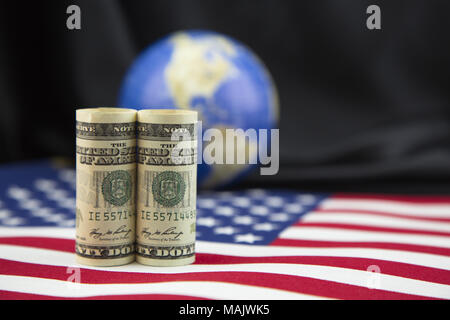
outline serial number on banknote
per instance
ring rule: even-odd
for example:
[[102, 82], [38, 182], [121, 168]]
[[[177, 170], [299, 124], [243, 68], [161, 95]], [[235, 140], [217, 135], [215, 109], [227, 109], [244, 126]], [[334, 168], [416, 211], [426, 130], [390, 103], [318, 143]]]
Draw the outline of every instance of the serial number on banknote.
[[89, 220], [92, 221], [118, 221], [127, 220], [133, 217], [132, 213], [126, 210], [122, 211], [110, 212], [96, 212], [90, 211], [89, 214]]
[[196, 214], [196, 210], [189, 211], [185, 212], [154, 212], [142, 210], [140, 214], [140, 216], [141, 220], [156, 221], [178, 221], [191, 220], [195, 219]]

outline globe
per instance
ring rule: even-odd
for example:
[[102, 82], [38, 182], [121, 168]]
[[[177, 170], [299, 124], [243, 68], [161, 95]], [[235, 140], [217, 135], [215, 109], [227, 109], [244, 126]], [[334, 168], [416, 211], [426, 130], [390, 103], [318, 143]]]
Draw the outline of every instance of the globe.
[[[146, 48], [135, 60], [125, 76], [119, 95], [119, 106], [138, 109], [153, 108], [178, 108], [198, 111], [202, 126], [203, 132], [211, 128], [216, 128], [223, 132], [227, 129], [271, 129], [277, 126], [279, 105], [277, 91], [270, 74], [262, 62], [250, 49], [240, 42], [228, 36], [216, 32], [199, 30], [177, 32], [167, 36]], [[233, 185], [249, 173], [256, 165], [248, 164], [208, 164], [204, 162], [198, 165], [198, 185], [202, 188], [215, 188]], [[243, 150], [236, 150], [240, 152], [257, 153], [256, 141], [249, 141]], [[222, 152], [227, 153], [226, 148], [233, 148], [227, 145]]]

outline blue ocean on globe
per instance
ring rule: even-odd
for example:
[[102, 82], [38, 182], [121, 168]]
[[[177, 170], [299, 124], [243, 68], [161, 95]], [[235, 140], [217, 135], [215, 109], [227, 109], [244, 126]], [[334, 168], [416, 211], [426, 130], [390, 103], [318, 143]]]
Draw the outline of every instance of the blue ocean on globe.
[[[228, 128], [255, 129], [271, 129], [277, 125], [279, 104], [276, 88], [267, 69], [258, 57], [247, 47], [233, 38], [216, 32], [196, 30], [197, 31], [182, 31], [171, 34], [146, 48], [136, 59], [126, 74], [119, 96], [119, 103], [121, 107], [140, 109], [153, 108], [178, 108], [198, 111], [203, 130], [214, 128], [221, 130]], [[203, 163], [198, 166], [198, 187], [211, 188], [222, 187], [236, 182], [248, 173], [254, 166], [250, 165], [216, 164], [208, 165]], [[246, 149], [237, 152], [257, 152], [255, 146], [247, 146]]]

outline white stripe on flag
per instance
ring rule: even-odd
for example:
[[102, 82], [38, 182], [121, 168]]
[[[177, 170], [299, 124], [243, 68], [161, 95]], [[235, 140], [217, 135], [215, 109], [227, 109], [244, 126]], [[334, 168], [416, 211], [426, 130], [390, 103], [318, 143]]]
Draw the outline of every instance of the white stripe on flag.
[[413, 204], [399, 201], [383, 200], [377, 200], [347, 199], [332, 198], [322, 201], [319, 207], [322, 209], [355, 210], [362, 210], [382, 212], [395, 213], [428, 218], [450, 218], [450, 205], [434, 204]]
[[[217, 254], [234, 256], [255, 257], [286, 256], [310, 256], [362, 258], [383, 260], [404, 263], [446, 270], [450, 270], [450, 257], [428, 253], [414, 252], [401, 250], [370, 248], [323, 248], [268, 246], [249, 245], [239, 244], [230, 244], [214, 242], [196, 241], [196, 251], [200, 253]], [[27, 247], [0, 244], [0, 258], [21, 261], [23, 257], [33, 260], [34, 258], [33, 253], [26, 250], [41, 250]], [[51, 250], [47, 250], [45, 255], [49, 255], [56, 251]], [[57, 261], [56, 258], [48, 257], [47, 261]], [[43, 237], [49, 234], [39, 234]], [[34, 263], [41, 263], [40, 260]], [[65, 254], [71, 255], [69, 252]]]
[[0, 227], [0, 237], [43, 237], [52, 238], [75, 239], [75, 228], [43, 227]]
[[337, 228], [313, 227], [304, 226], [302, 227], [289, 227], [281, 233], [279, 237], [283, 239], [308, 240], [317, 241], [325, 241], [330, 242], [334, 241], [341, 242], [371, 242], [394, 243], [399, 243], [413, 245], [421, 245], [450, 248], [450, 237], [415, 234], [413, 235], [390, 232], [361, 231], [357, 230], [346, 230]]
[[[81, 266], [80, 267], [87, 269], [121, 272], [155, 273], [166, 274], [175, 274], [199, 272], [259, 272], [277, 274], [306, 277], [364, 287], [368, 286], [369, 282], [373, 277], [373, 273], [361, 270], [327, 266], [300, 264], [270, 263], [265, 263], [209, 265], [192, 265], [170, 269], [144, 266], [136, 263], [112, 268], [89, 267]], [[446, 299], [450, 299], [450, 286], [441, 284], [406, 278], [379, 273], [379, 289], [396, 292]], [[16, 246], [11, 246], [5, 245], [1, 247], [1, 255], [9, 255], [10, 260], [48, 265], [54, 265], [67, 267], [79, 266], [75, 262], [74, 255], [66, 252], [60, 252], [52, 250], [31, 248]], [[0, 288], [7, 290], [2, 283], [0, 281]], [[195, 295], [195, 291], [184, 294]], [[15, 258], [11, 257], [13, 252], [15, 252]], [[42, 292], [39, 294], [47, 294]]]
[[330, 213], [312, 212], [304, 216], [301, 220], [301, 222], [317, 223], [325, 223], [348, 224], [363, 226], [369, 226], [391, 228], [398, 228], [421, 231], [427, 231], [450, 232], [450, 223], [441, 222], [418, 221], [405, 218], [378, 216], [369, 214], [357, 213], [359, 214], [345, 213]]
[[388, 249], [368, 248], [323, 248], [268, 246], [242, 245], [238, 244], [227, 244], [212, 242], [198, 241], [196, 248], [197, 252], [235, 256], [258, 257], [283, 256], [307, 256], [330, 257], [343, 257], [354, 258], [375, 259], [416, 265], [446, 270], [450, 270], [450, 257], [427, 253]]
[[263, 299], [279, 300], [318, 299], [319, 297], [291, 292], [275, 289], [219, 282], [191, 281], [164, 282], [158, 283], [118, 284], [92, 284], [76, 283], [58, 280], [18, 276], [0, 275], [0, 288], [4, 290], [33, 294], [45, 295], [57, 297], [71, 297], [75, 298], [80, 297], [122, 295], [157, 294], [161, 294], [182, 295], [215, 299], [228, 299], [232, 298], [237, 300], [250, 299], [258, 300]]

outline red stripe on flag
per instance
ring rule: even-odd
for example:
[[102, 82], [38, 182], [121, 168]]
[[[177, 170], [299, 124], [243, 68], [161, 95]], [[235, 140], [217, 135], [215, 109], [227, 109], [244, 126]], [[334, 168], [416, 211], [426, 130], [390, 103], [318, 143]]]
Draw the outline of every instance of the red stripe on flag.
[[211, 300], [206, 298], [200, 297], [180, 295], [160, 294], [141, 294], [119, 295], [90, 296], [88, 297], [67, 297], [53, 296], [34, 294], [18, 292], [12, 291], [0, 290], [0, 299], [5, 300]]
[[450, 205], [450, 196], [443, 195], [441, 196], [412, 195], [403, 195], [381, 194], [375, 194], [345, 193], [334, 193], [329, 199], [346, 199], [350, 200], [354, 199], [361, 200], [381, 200], [392, 201], [405, 202], [411, 204], [425, 204]]
[[264, 257], [243, 257], [229, 256], [214, 254], [197, 254], [195, 264], [203, 265], [220, 264], [267, 263], [279, 263], [302, 264], [319, 265], [346, 268], [365, 271], [370, 265], [378, 265], [384, 274], [386, 274], [413, 279], [450, 285], [450, 271], [428, 267], [421, 266], [385, 260], [347, 257], [308, 256], [286, 256]]
[[75, 240], [71, 239], [52, 238], [40, 237], [0, 237], [0, 244], [18, 245], [28, 247], [56, 250], [60, 251], [69, 252], [75, 252]]
[[[402, 234], [418, 234], [427, 235], [446, 236], [450, 237], [450, 234], [450, 232], [431, 231], [425, 230], [421, 230], [398, 228], [379, 227], [371, 226], [367, 226], [352, 224], [330, 223], [308, 222], [302, 222], [301, 220], [292, 226], [301, 227], [323, 227], [340, 229], [357, 230], [369, 231], [386, 232], [390, 232]], [[449, 241], [450, 243], [450, 238], [449, 237]]]
[[430, 246], [395, 243], [371, 242], [349, 242], [327, 241], [301, 240], [287, 239], [277, 238], [269, 245], [278, 246], [301, 247], [327, 247], [331, 248], [335, 247], [350, 248], [372, 248], [387, 249], [402, 250], [414, 252], [419, 252], [435, 254], [439, 255], [450, 256], [450, 249]]
[[[377, 265], [381, 268], [383, 273], [386, 274], [413, 279], [450, 285], [450, 272], [445, 270], [390, 261], [375, 259], [344, 257], [328, 257], [306, 256], [290, 256], [268, 257], [243, 257], [227, 256], [212, 254], [200, 254], [196, 254], [196, 265], [242, 264], [257, 263], [274, 263], [297, 264], [304, 264], [328, 266], [338, 267], [365, 271], [370, 265]], [[33, 269], [31, 270], [28, 263], [0, 259], [1, 264], [0, 269], [0, 274], [19, 275], [38, 277], [46, 277], [47, 273], [46, 268], [49, 266], [36, 264], [31, 264]], [[143, 274], [141, 280], [145, 282], [148, 276], [147, 274]], [[59, 280], [66, 280], [71, 274], [67, 274]], [[118, 284], [122, 281], [127, 281], [129, 279], [120, 277]], [[111, 281], [110, 277], [107, 281]], [[89, 282], [96, 281], [95, 279]]]
[[344, 213], [355, 214], [370, 214], [380, 216], [394, 217], [407, 219], [424, 221], [437, 222], [450, 222], [450, 218], [423, 217], [415, 216], [404, 214], [387, 212], [377, 211], [366, 210], [346, 209], [330, 209], [318, 208], [309, 214], [331, 214], [336, 213], [340, 214]]
[[[429, 299], [431, 298], [421, 296], [368, 288], [324, 280], [310, 278], [306, 277], [256, 272], [209, 272], [193, 273], [171, 274], [158, 274], [152, 273], [146, 274], [127, 272], [113, 272], [85, 269], [81, 269], [80, 283], [151, 283], [181, 281], [209, 281], [231, 283], [284, 290], [294, 292], [311, 295], [341, 299], [362, 299], [366, 300], [373, 299]], [[70, 274], [66, 274], [67, 267], [34, 265], [25, 263], [17, 263], [15, 270], [22, 269], [20, 275], [27, 276], [32, 276], [41, 278], [61, 280], [66, 281]], [[11, 269], [11, 273], [18, 272]]]
[[[415, 279], [440, 283], [445, 284], [450, 284], [450, 276], [449, 272], [439, 269], [431, 268], [383, 260], [360, 258], [340, 257], [290, 256], [256, 257], [235, 256], [201, 253], [196, 253], [196, 259], [195, 264], [231, 264], [254, 263], [287, 263], [312, 264], [333, 266], [363, 270], [372, 264], [384, 265], [384, 272], [388, 274], [413, 278]], [[25, 237], [18, 237], [16, 238], [0, 238], [0, 243], [19, 245], [27, 245], [32, 242], [39, 248], [36, 244], [44, 244], [43, 249], [48, 249], [69, 252], [73, 253], [74, 240], [63, 239], [47, 238], [42, 238], [38, 241], [34, 237], [30, 239]], [[398, 247], [392, 248], [390, 244], [378, 243], [374, 246], [369, 243], [345, 243], [298, 240], [282, 239], [277, 239], [271, 244], [275, 246], [312, 247], [376, 247], [383, 246], [383, 249], [398, 249]], [[7, 260], [0, 259], [2, 263], [0, 266], [0, 273], [4, 271], [7, 265]], [[415, 249], [409, 246], [407, 251], [420, 251]], [[445, 255], [450, 255], [448, 248]], [[443, 254], [439, 250], [439, 254]], [[425, 252], [429, 253], [426, 249]]]

